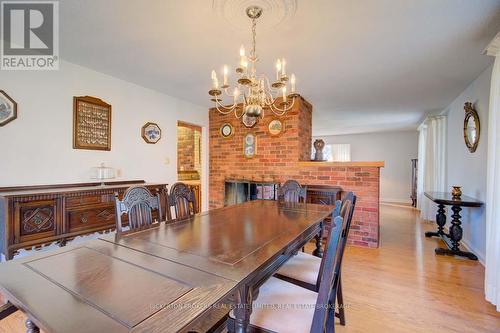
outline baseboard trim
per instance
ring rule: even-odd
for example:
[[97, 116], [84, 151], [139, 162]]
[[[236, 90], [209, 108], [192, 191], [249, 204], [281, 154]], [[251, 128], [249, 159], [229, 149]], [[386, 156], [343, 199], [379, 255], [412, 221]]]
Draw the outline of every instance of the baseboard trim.
[[402, 199], [384, 198], [380, 198], [380, 202], [389, 203], [407, 204], [410, 204], [411, 206], [412, 201], [408, 199]]

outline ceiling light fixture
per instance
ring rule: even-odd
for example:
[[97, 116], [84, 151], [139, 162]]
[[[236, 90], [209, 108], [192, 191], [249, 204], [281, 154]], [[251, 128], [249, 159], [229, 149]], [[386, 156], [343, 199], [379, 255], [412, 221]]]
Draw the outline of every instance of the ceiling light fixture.
[[[237, 75], [239, 76], [236, 87], [230, 93], [230, 87], [228, 79], [229, 71], [228, 66], [224, 64], [223, 71], [223, 82], [220, 86], [216, 71], [212, 70], [211, 78], [212, 80], [212, 88], [209, 92], [211, 99], [215, 104], [216, 109], [223, 114], [227, 114], [234, 112], [235, 117], [239, 119], [246, 117], [258, 119], [264, 117], [264, 110], [270, 110], [277, 116], [282, 116], [292, 109], [296, 99], [300, 96], [296, 91], [296, 79], [293, 73], [289, 78], [286, 72], [286, 60], [283, 58], [276, 61], [276, 78], [271, 82], [267, 76], [257, 73], [256, 63], [258, 62], [258, 57], [256, 53], [256, 29], [257, 19], [263, 14], [263, 8], [256, 6], [251, 6], [246, 9], [246, 13], [252, 22], [252, 48], [248, 56], [246, 56], [244, 45], [240, 49], [240, 63], [236, 70]], [[227, 96], [232, 99], [232, 104], [226, 105], [222, 99], [223, 95]]]

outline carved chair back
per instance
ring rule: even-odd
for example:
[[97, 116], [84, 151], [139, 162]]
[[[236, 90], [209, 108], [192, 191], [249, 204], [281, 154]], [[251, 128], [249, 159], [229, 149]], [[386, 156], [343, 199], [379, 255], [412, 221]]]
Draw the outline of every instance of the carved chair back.
[[[340, 260], [342, 260], [343, 254], [347, 243], [347, 239], [350, 228], [351, 223], [356, 202], [356, 197], [353, 192], [349, 192], [342, 201], [338, 200], [336, 203], [336, 207], [332, 214], [332, 225], [334, 222], [334, 218], [338, 216], [342, 217], [345, 225], [345, 227], [342, 231], [341, 238], [342, 245], [340, 249]], [[319, 289], [321, 284], [321, 280], [326, 266], [326, 255], [321, 262], [320, 268], [316, 285], [317, 289]], [[329, 245], [329, 238], [327, 242]], [[327, 248], [328, 251], [328, 245]]]
[[173, 219], [171, 212], [171, 207], [175, 208], [174, 209], [175, 215], [175, 219], [184, 219], [189, 217], [195, 214], [197, 205], [194, 193], [189, 186], [181, 182], [178, 182], [171, 186], [170, 192], [167, 199], [167, 207], [168, 219], [171, 220]]
[[306, 202], [306, 189], [301, 186], [297, 181], [293, 180], [287, 180], [283, 185], [279, 187], [278, 192], [278, 197], [279, 201], [286, 202]]
[[138, 186], [132, 186], [125, 191], [122, 201], [119, 198], [118, 193], [115, 193], [116, 225], [117, 234], [121, 234], [123, 232], [122, 215], [127, 214], [129, 226], [129, 231], [134, 231], [149, 227], [153, 224], [153, 211], [157, 211], [157, 215], [160, 220], [162, 216], [160, 200], [160, 194], [153, 195], [146, 187]]

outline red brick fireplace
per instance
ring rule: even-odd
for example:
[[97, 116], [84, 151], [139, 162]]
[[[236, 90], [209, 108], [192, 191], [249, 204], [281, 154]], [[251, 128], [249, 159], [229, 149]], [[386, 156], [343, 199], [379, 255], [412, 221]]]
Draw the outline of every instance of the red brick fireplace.
[[[213, 109], [209, 109], [210, 139], [209, 205], [211, 209], [224, 206], [224, 184], [226, 179], [238, 179], [254, 181], [270, 181], [278, 183], [282, 183], [288, 179], [294, 179], [305, 185], [334, 185], [341, 186], [344, 191], [353, 191], [358, 197], [356, 208], [349, 237], [350, 244], [368, 247], [379, 247], [379, 195], [380, 167], [383, 167], [383, 162], [311, 162], [312, 118], [312, 105], [303, 99], [299, 99], [288, 114], [281, 118], [285, 124], [285, 131], [280, 136], [274, 137], [268, 134], [267, 126], [269, 121], [273, 119], [269, 113], [253, 128], [246, 128], [233, 114], [223, 115]], [[257, 152], [255, 157], [251, 159], [245, 158], [243, 154], [243, 137], [250, 132], [256, 133], [257, 139]], [[223, 138], [220, 134], [220, 127], [226, 123], [230, 123], [234, 128], [234, 135], [229, 138]]]

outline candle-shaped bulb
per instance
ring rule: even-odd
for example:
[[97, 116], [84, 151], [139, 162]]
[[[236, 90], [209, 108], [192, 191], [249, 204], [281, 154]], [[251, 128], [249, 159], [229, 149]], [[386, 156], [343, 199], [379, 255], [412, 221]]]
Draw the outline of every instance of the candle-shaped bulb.
[[286, 91], [286, 87], [285, 85], [282, 89], [282, 97], [283, 103], [286, 103], [287, 101]]
[[276, 63], [276, 71], [277, 79], [279, 82], [280, 78], [280, 74], [281, 68], [282, 66], [281, 61], [279, 58]]
[[294, 74], [291, 75], [291, 81], [290, 79], [291, 85], [291, 92], [294, 93], [295, 93], [296, 89], [296, 78]]
[[245, 49], [243, 45], [241, 45], [240, 50], [240, 57], [244, 57], [245, 55]]
[[281, 62], [282, 77], [283, 76], [287, 75], [286, 74], [286, 62], [284, 58], [283, 58]]
[[218, 81], [217, 76], [215, 70], [212, 70], [211, 76], [212, 80], [213, 87], [214, 89], [218, 89]]
[[224, 85], [228, 85], [228, 66], [226, 65], [224, 65], [223, 70], [223, 79]]

